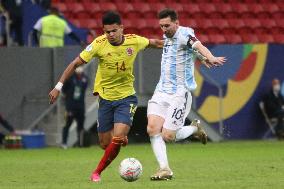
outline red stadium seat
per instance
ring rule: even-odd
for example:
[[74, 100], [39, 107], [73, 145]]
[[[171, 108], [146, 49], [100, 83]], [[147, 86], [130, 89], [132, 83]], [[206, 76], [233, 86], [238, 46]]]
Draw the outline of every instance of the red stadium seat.
[[133, 7], [131, 3], [117, 3], [116, 5], [118, 12], [123, 14], [129, 12], [129, 11], [133, 11]]
[[198, 25], [197, 24], [196, 20], [192, 19], [183, 19], [185, 20], [180, 20], [182, 26], [190, 27], [194, 29], [199, 27], [196, 26]]
[[155, 3], [151, 4], [151, 9], [156, 11], [157, 12], [161, 11], [162, 9], [166, 8], [166, 4], [162, 3]]
[[209, 42], [209, 40], [208, 35], [200, 34], [195, 36], [198, 38], [199, 41], [200, 39], [201, 43], [206, 44], [210, 43]]
[[75, 14], [79, 12], [83, 12], [84, 10], [84, 8], [82, 4], [80, 3], [70, 2], [72, 3], [67, 3], [66, 5], [68, 10]]
[[242, 43], [242, 39], [240, 35], [236, 34], [225, 34], [224, 36], [227, 42], [228, 43], [233, 44], [237, 44]]
[[230, 4], [226, 3], [219, 3], [215, 4], [216, 11], [217, 10], [223, 14], [223, 16], [227, 14], [228, 13], [232, 12], [232, 9]]
[[230, 27], [232, 27], [236, 29], [238, 29], [244, 27], [245, 25], [242, 19], [228, 19], [228, 24], [229, 22]]
[[90, 18], [88, 19], [81, 19], [79, 20], [80, 24], [81, 29], [82, 28], [93, 29], [97, 28], [99, 24], [97, 23], [95, 19]]
[[90, 18], [92, 15], [91, 15], [92, 13], [101, 12], [101, 9], [98, 3], [90, 2], [83, 2], [83, 6], [86, 12], [88, 12], [90, 14]]
[[260, 5], [262, 4], [256, 3], [250, 3], [252, 4], [247, 4], [248, 11], [255, 14], [259, 14], [259, 13], [264, 11], [262, 6]]
[[258, 38], [259, 42], [264, 43], [273, 43], [274, 41], [273, 35], [267, 34], [261, 34], [257, 36], [259, 37]]
[[242, 39], [244, 43], [258, 43], [259, 42], [257, 36], [253, 34], [244, 34], [243, 36], [242, 34]]
[[268, 18], [264, 18], [266, 19], [259, 19], [260, 22], [262, 27], [269, 28], [275, 27], [276, 25], [276, 24], [275, 20]]
[[178, 13], [183, 11], [183, 5], [180, 3], [174, 3], [170, 2], [172, 3], [167, 3], [167, 7], [168, 7], [175, 10], [178, 14], [180, 14]]
[[279, 34], [273, 35], [274, 41], [276, 43], [280, 44], [284, 44], [284, 34], [282, 33], [283, 34]]
[[106, 12], [104, 11], [112, 10], [116, 11], [117, 9], [117, 8], [115, 4], [110, 2], [102, 2], [98, 5], [100, 5], [101, 11]]
[[144, 3], [138, 2], [140, 3], [133, 3], [132, 5], [135, 11], [137, 11], [141, 13], [141, 15], [142, 15], [147, 12], [150, 11], [151, 11], [151, 9], [149, 5], [150, 4]]
[[87, 12], [78, 12], [77, 14], [73, 14], [77, 17], [75, 18], [81, 19], [85, 19], [90, 18], [90, 14]]
[[200, 13], [201, 11], [198, 4], [184, 4], [183, 7], [184, 7], [184, 11], [187, 11], [190, 15], [194, 15]]
[[213, 27], [213, 25], [211, 21], [212, 20], [206, 19], [197, 19], [196, 21], [198, 28], [204, 29], [205, 30], [211, 27]]
[[226, 42], [226, 41], [225, 37], [221, 34], [212, 34], [210, 35], [209, 36], [209, 42], [215, 44], [225, 44]]
[[243, 20], [246, 27], [255, 28], [262, 26], [261, 25], [258, 19], [245, 19]]
[[284, 18], [280, 19], [276, 19], [275, 21], [277, 26], [280, 27], [284, 28]]
[[268, 3], [264, 5], [263, 6], [263, 11], [268, 12], [271, 14], [272, 13], [280, 11], [279, 6], [278, 8], [277, 4], [272, 3]]
[[228, 28], [229, 26], [229, 25], [226, 19], [211, 19], [212, 25], [219, 28], [220, 29]]
[[232, 10], [236, 12], [240, 15], [250, 11], [248, 9], [246, 5], [247, 4], [239, 3], [235, 3], [230, 6], [232, 6]]

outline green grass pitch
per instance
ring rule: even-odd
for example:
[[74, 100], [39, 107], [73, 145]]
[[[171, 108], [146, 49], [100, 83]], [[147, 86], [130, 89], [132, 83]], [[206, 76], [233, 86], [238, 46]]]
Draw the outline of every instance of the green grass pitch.
[[[150, 181], [149, 176], [156, 171], [157, 164], [149, 144], [129, 145], [125, 148], [121, 148], [121, 152], [117, 158], [103, 173], [101, 183], [93, 183], [88, 180], [91, 172], [95, 167], [104, 152], [96, 146], [89, 148], [75, 148], [64, 150], [57, 148], [50, 148], [31, 150], [12, 150], [0, 149], [0, 189], [7, 189], [88, 189], [155, 189], [243, 189], [284, 189], [284, 142], [272, 141], [232, 141], [234, 142], [210, 143], [205, 146], [198, 143], [180, 144], [170, 144], [167, 146], [170, 164], [174, 172], [174, 179], [170, 181]], [[128, 183], [120, 178], [118, 172], [118, 166], [120, 161], [128, 157], [134, 157], [140, 160], [143, 166], [143, 175], [137, 182]]]

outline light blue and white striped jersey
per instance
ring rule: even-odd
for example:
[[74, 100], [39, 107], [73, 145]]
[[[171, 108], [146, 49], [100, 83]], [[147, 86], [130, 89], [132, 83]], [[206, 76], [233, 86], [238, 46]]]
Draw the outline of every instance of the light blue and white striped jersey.
[[194, 68], [193, 53], [193, 49], [187, 45], [190, 36], [195, 38], [194, 30], [191, 28], [179, 26], [176, 32], [172, 38], [167, 38], [164, 34], [164, 39], [165, 41], [163, 49], [161, 64], [161, 74], [160, 79], [157, 86], [156, 85], [156, 90], [167, 93], [176, 93], [178, 88], [185, 88], [188, 90], [194, 90], [197, 86], [194, 76]]

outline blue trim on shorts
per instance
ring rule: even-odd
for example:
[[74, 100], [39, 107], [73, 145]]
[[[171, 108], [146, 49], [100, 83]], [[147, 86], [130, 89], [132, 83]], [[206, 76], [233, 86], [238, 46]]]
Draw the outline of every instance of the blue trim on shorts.
[[106, 132], [112, 130], [114, 126], [114, 123], [123, 123], [132, 126], [133, 119], [134, 115], [138, 102], [137, 98], [134, 94], [123, 99], [113, 101], [107, 100], [104, 99], [100, 97], [99, 99], [98, 120], [98, 124], [97, 131], [100, 132]]

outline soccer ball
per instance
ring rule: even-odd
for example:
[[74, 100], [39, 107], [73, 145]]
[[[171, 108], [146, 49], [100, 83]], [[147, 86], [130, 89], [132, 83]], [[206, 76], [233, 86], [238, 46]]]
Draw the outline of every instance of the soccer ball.
[[119, 173], [122, 179], [126, 180], [128, 182], [132, 182], [138, 179], [142, 174], [142, 166], [140, 162], [137, 159], [133, 158], [127, 158], [123, 160], [122, 160], [119, 167]]

